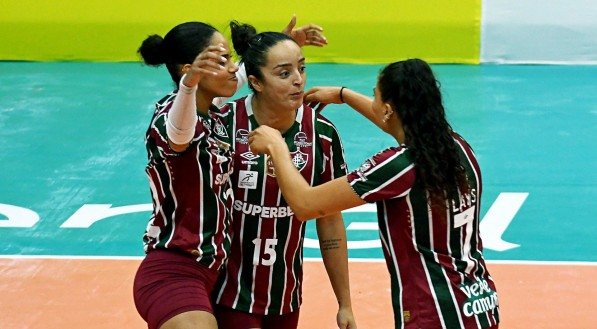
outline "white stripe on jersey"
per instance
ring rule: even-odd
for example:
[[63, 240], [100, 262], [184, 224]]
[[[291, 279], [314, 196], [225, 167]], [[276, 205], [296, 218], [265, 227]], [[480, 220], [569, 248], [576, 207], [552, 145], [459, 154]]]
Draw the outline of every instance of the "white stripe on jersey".
[[[426, 264], [425, 259], [422, 253], [418, 253], [420, 254], [421, 263], [425, 271], [426, 276], [429, 289], [433, 297], [435, 307], [442, 326], [442, 328], [447, 328], [444, 319], [434, 287], [434, 285], [431, 279], [428, 268]], [[428, 225], [429, 229], [429, 235], [430, 233], [429, 239], [431, 248], [429, 249], [433, 250], [433, 235], [432, 218], [432, 214], [431, 209], [427, 203], [427, 208], [429, 221]], [[428, 200], [429, 196], [426, 191], [426, 197]], [[437, 259], [434, 254], [434, 258], [437, 263]], [[414, 231], [415, 224], [413, 224], [412, 226]]]
[[[477, 251], [479, 250], [479, 246], [478, 246], [480, 239], [478, 232], [478, 229], [474, 230], [472, 220], [466, 224], [466, 235], [463, 243], [463, 257], [466, 257], [467, 266], [464, 273], [470, 274], [473, 270], [475, 268], [479, 266], [478, 262], [472, 257], [471, 238], [474, 233], [477, 238]], [[475, 175], [475, 179], [478, 184], [480, 183], [478, 175], [467, 153], [465, 148], [463, 146], [458, 140], [454, 139], [455, 142], [462, 151], [467, 159], [468, 163], [472, 170]], [[476, 210], [476, 218], [479, 218], [480, 205], [477, 205]], [[476, 196], [477, 200], [480, 200], [479, 195], [480, 188], [481, 187], [477, 186], [477, 194]]]
[[172, 184], [172, 174], [171, 174], [169, 166], [164, 166], [167, 172], [168, 172], [169, 182], [169, 187], [168, 187], [172, 196], [174, 204], [174, 208], [172, 212], [172, 227], [169, 238], [167, 240], [165, 244], [165, 248], [168, 248], [169, 244], [173, 238], [175, 232], [176, 224], [176, 211], [178, 207], [178, 204], [176, 195], [174, 192]]
[[[403, 175], [409, 171], [414, 167], [414, 163], [405, 168], [400, 172], [376, 188], [362, 194], [361, 197], [363, 199], [369, 195], [373, 193], [375, 193], [397, 180]], [[378, 165], [380, 166], [373, 168], [376, 169], [382, 166], [383, 165]], [[355, 182], [359, 180], [354, 180], [354, 182]], [[373, 169], [370, 173], [374, 171]]]
[[[256, 274], [258, 265], [254, 264], [253, 265], [252, 281], [251, 294], [251, 301], [248, 312], [251, 313], [253, 312], [253, 308], [255, 301], [255, 294]], [[267, 163], [264, 162], [263, 170], [262, 175], [262, 187], [261, 204], [265, 206], [265, 193], [267, 189], [266, 187], [267, 181]], [[260, 239], [263, 219], [260, 215], [259, 217], [257, 234], [257, 238]], [[261, 262], [261, 254], [258, 255], [259, 259], [258, 264]], [[260, 251], [261, 249], [261, 243], [260, 245]], [[244, 189], [247, 191], [249, 189]], [[255, 257], [255, 252], [254, 255]]]
[[[282, 257], [284, 262], [285, 268], [289, 268], [286, 262], [286, 257], [289, 243], [292, 230], [293, 222], [294, 221], [290, 220], [289, 225], [289, 230], [286, 238], [286, 242], [284, 248], [284, 256]], [[282, 315], [283, 314], [285, 294], [287, 289], [287, 276], [285, 272], [284, 276], [284, 280], [282, 294], [281, 298], [280, 315]]]
[[[272, 298], [271, 291], [273, 279], [273, 263], [270, 269], [269, 281], [267, 297], [268, 299], [265, 308], [264, 313], [265, 315], [269, 314], [269, 310], [268, 310], [271, 303]], [[274, 219], [274, 232], [273, 230], [274, 235], [273, 239], [277, 239], [277, 230], [276, 230], [278, 218], [276, 216]], [[276, 206], [280, 206], [281, 196], [281, 192], [279, 189], [278, 194]], [[278, 260], [278, 258], [275, 259]], [[281, 257], [284, 258], [286, 257]]]
[[[150, 186], [151, 191], [155, 206], [155, 209], [159, 211], [162, 216], [163, 221], [166, 222], [168, 217], [166, 217], [161, 204], [159, 201], [160, 197], [163, 197], [164, 193], [162, 188], [162, 184], [161, 179], [154, 167], [148, 169], [151, 171], [153, 171], [158, 180], [160, 184], [160, 189], [161, 195], [158, 195], [158, 191], [156, 185], [151, 177], [151, 173], [148, 173]], [[149, 232], [149, 227], [154, 225], [155, 219], [155, 214], [152, 214], [152, 217], [147, 226], [146, 232]], [[156, 247], [160, 240], [160, 234], [155, 235], [155, 241], [152, 246]], [[149, 242], [144, 248], [146, 253], [149, 248]], [[164, 227], [165, 225], [168, 223], [164, 223]]]
[[[385, 201], [383, 201], [384, 215], [384, 222], [388, 237], [389, 237], [389, 241], [385, 241], [383, 234], [380, 234], [381, 241], [382, 241], [391, 255], [393, 262], [393, 266], [396, 272], [396, 275], [398, 282], [400, 294], [399, 298], [400, 304], [400, 316], [403, 317], [404, 312], [403, 297], [402, 299], [403, 292], [403, 288], [400, 274], [400, 270], [398, 266], [398, 262], [394, 251], [395, 251], [392, 241], [391, 230], [390, 232], [389, 224], [387, 206]], [[405, 324], [402, 319], [400, 328], [403, 329]]]
[[[246, 214], [243, 212], [241, 215], [241, 231], [239, 236], [240, 242], [239, 240], [240, 245], [239, 249], [241, 253], [240, 257], [240, 261], [238, 273], [237, 278], [238, 285], [237, 286], [237, 293], [234, 301], [232, 307], [234, 310], [237, 306], [239, 297], [241, 290], [241, 286], [242, 280], [241, 280], [243, 269], [243, 265], [244, 255], [242, 254], [243, 250], [244, 227], [246, 219]], [[235, 110], [233, 119], [234, 125], [234, 130], [233, 130], [235, 137], [233, 145], [236, 145], [236, 112]], [[247, 99], [249, 99], [251, 95], [249, 95], [245, 100], [245, 105], [248, 115], [251, 103], [252, 102], [248, 101], [248, 108], [247, 105]], [[248, 131], [252, 131], [252, 125], [250, 120], [247, 120], [248, 127]], [[245, 189], [244, 201], [247, 201], [248, 195], [248, 189]], [[223, 286], [222, 291], [224, 290], [225, 286]], [[251, 111], [252, 114], [252, 108]]]
[[325, 120], [320, 119], [322, 118], [317, 118], [317, 121], [327, 125], [335, 129], [335, 128], [332, 124]]
[[[334, 125], [327, 121], [319, 118], [318, 117], [317, 121], [321, 122], [331, 127], [334, 131], [336, 136], [340, 136], [339, 135], [338, 131]], [[341, 151], [342, 159], [345, 159], [344, 149], [343, 144], [341, 138], [338, 138], [338, 140], [340, 147]], [[332, 139], [331, 139], [326, 136], [319, 135], [319, 136], [328, 140], [332, 143]], [[332, 176], [332, 180], [334, 177], [335, 176]]]
[[[456, 298], [456, 296], [452, 288], [451, 281], [446, 272], [444, 266], [442, 266], [440, 262], [436, 252], [433, 252], [434, 259], [439, 266], [443, 274], [446, 285], [448, 288], [453, 305], [457, 311], [458, 320], [461, 328], [464, 328], [464, 326], [460, 312], [460, 308]], [[435, 250], [433, 243], [433, 221], [430, 208], [428, 208], [429, 214], [429, 219], [431, 243], [431, 249]], [[450, 240], [448, 239], [446, 242], [449, 255], [452, 256], [450, 249]], [[450, 224], [447, 220], [446, 227], [446, 231], [448, 231], [448, 238], [449, 238]], [[445, 218], [450, 218], [450, 208], [446, 206], [447, 217]], [[454, 266], [454, 258], [452, 257], [452, 263]], [[455, 265], [453, 269], [456, 269]]]
[[318, 138], [324, 139], [330, 142], [331, 143], [332, 143], [332, 139], [329, 137], [321, 134], [317, 135], [320, 137]]
[[[312, 132], [311, 141], [312, 139], [311, 156], [312, 161], [311, 178], [310, 185], [313, 186], [314, 184], [314, 180], [316, 169], [315, 171], [316, 165], [316, 159], [315, 155], [317, 146], [315, 145], [317, 136], [316, 135], [316, 114], [314, 110], [312, 110], [311, 113], [311, 122], [313, 126], [312, 128]], [[303, 115], [302, 111], [301, 112], [301, 116]], [[301, 105], [301, 110], [303, 108]]]

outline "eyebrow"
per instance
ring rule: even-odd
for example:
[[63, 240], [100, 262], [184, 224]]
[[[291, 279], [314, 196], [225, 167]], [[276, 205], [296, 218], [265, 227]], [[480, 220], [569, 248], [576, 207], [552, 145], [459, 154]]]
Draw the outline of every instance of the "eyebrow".
[[[276, 65], [273, 69], [276, 69], [280, 67], [292, 66], [292, 64], [290, 63], [284, 63]], [[299, 64], [303, 63], [305, 62], [305, 58], [303, 56], [299, 61], [298, 60]]]

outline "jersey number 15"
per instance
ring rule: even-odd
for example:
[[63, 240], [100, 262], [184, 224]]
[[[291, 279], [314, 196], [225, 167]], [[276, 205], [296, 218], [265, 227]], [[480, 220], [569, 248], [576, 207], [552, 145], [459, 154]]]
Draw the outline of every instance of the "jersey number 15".
[[255, 266], [257, 265], [272, 266], [276, 259], [276, 252], [274, 248], [278, 242], [278, 239], [265, 239], [265, 243], [263, 251], [264, 255], [268, 255], [267, 259], [261, 256], [261, 252], [262, 238], [256, 238], [252, 241], [255, 246], [253, 258], [253, 265]]

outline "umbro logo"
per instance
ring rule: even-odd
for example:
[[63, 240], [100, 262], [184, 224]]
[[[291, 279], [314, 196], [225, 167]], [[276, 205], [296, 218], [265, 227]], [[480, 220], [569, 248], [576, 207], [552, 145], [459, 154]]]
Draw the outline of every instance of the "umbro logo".
[[248, 152], [242, 153], [240, 156], [245, 159], [250, 160], [254, 160], [260, 157], [258, 156], [260, 155], [256, 155], [249, 151]]

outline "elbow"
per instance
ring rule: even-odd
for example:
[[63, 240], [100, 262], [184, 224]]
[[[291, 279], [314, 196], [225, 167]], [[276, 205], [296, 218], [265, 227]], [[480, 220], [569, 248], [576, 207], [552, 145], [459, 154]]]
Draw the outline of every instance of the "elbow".
[[307, 206], [297, 206], [299, 207], [294, 206], [296, 207], [291, 207], [292, 210], [296, 219], [302, 222], [306, 222], [306, 221], [324, 216], [324, 213]]

